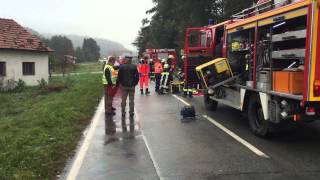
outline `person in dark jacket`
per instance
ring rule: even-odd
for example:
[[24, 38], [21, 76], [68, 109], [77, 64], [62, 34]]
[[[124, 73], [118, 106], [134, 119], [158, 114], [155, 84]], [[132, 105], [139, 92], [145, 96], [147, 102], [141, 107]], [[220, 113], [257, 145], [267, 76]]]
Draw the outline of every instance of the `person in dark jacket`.
[[[130, 59], [126, 58], [126, 60], [125, 64], [121, 65], [119, 69], [117, 83], [120, 87], [121, 91], [121, 97], [122, 101], [121, 103], [122, 117], [126, 117], [126, 110], [125, 112], [126, 106], [126, 102], [128, 95], [129, 97], [129, 111], [130, 117], [134, 117], [134, 104], [135, 86], [138, 84], [139, 80], [139, 73], [136, 65], [132, 64]], [[133, 126], [133, 122], [129, 122], [132, 124]]]

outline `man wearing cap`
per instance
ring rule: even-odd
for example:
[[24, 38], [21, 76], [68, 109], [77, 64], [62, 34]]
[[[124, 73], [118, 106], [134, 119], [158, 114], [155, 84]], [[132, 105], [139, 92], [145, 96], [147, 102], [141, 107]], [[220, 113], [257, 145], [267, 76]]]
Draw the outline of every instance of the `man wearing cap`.
[[126, 58], [126, 62], [120, 66], [120, 68], [118, 74], [118, 79], [116, 83], [120, 85], [121, 93], [121, 98], [122, 100], [121, 105], [122, 117], [126, 116], [126, 102], [128, 95], [129, 97], [129, 111], [130, 117], [134, 117], [134, 102], [135, 86], [138, 84], [139, 80], [139, 73], [136, 65], [132, 64], [131, 65], [131, 60]]

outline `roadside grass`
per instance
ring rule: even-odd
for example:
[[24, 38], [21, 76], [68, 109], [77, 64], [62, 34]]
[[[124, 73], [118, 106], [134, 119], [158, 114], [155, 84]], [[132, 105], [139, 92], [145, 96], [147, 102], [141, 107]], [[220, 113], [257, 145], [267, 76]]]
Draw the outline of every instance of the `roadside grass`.
[[[88, 124], [102, 95], [102, 88], [100, 82], [100, 75], [94, 74], [81, 75], [62, 77], [54, 77], [51, 81], [49, 86], [56, 87], [48, 90], [39, 89], [38, 87], [29, 87], [19, 93], [0, 93], [0, 179], [57, 179], [56, 175], [62, 171], [68, 158], [74, 154], [74, 150], [82, 135], [83, 131]], [[61, 85], [61, 89], [57, 88]]]
[[[88, 62], [86, 63], [79, 63], [73, 66], [70, 65], [65, 68], [65, 72], [66, 74], [71, 73], [85, 73], [94, 72], [98, 72], [102, 71], [102, 64], [101, 64], [97, 62]], [[63, 72], [61, 68], [62, 67], [56, 66], [58, 67], [54, 67], [54, 70], [53, 74], [62, 74]]]
[[102, 64], [96, 63], [79, 63], [78, 65], [77, 63], [75, 70], [72, 72], [79, 73], [94, 72], [98, 72], [102, 71]]

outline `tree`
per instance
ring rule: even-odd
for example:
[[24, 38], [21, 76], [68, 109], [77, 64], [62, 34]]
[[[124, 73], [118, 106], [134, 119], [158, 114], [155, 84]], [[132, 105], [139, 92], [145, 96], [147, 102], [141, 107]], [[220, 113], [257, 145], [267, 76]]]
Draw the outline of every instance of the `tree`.
[[77, 47], [75, 51], [75, 55], [77, 58], [78, 62], [82, 62], [86, 60], [84, 56], [84, 53], [82, 48], [81, 47]]
[[95, 61], [99, 59], [100, 57], [100, 48], [97, 43], [93, 38], [85, 38], [83, 42], [82, 50], [83, 52], [83, 56], [84, 60], [89, 61]]
[[61, 35], [57, 36], [53, 36], [50, 41], [48, 46], [55, 50], [54, 51], [53, 55], [55, 59], [62, 61], [63, 60], [65, 55], [74, 55], [74, 50], [73, 46], [72, 41], [65, 36], [60, 36]]
[[138, 49], [139, 54], [142, 54], [145, 50], [147, 47], [152, 48], [152, 45], [149, 43], [147, 42], [152, 38], [148, 35], [152, 34], [150, 32], [150, 27], [144, 27], [146, 28], [141, 28], [141, 31], [140, 29], [139, 34], [133, 43], [133, 45], [137, 47]]
[[223, 6], [224, 10], [224, 17], [226, 18], [230, 18], [232, 15], [237, 13], [246, 8], [248, 8], [252, 5], [254, 1], [252, 0], [237, 0], [237, 3], [231, 0], [226, 0], [228, 1], [222, 1]]

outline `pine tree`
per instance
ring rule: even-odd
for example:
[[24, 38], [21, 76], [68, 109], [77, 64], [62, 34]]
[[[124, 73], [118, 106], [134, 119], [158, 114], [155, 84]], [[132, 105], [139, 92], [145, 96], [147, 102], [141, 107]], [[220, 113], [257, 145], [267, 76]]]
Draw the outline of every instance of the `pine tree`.
[[54, 54], [53, 52], [54, 59], [60, 60], [61, 61], [63, 60], [65, 55], [69, 55], [73, 56], [74, 54], [74, 50], [73, 45], [71, 40], [64, 36], [60, 36], [61, 35], [57, 36], [53, 36], [50, 41], [49, 44], [49, 45], [53, 50], [54, 48]]
[[97, 43], [93, 38], [85, 38], [83, 42], [82, 50], [83, 52], [83, 57], [85, 60], [86, 61], [97, 61], [100, 57], [100, 48]]

